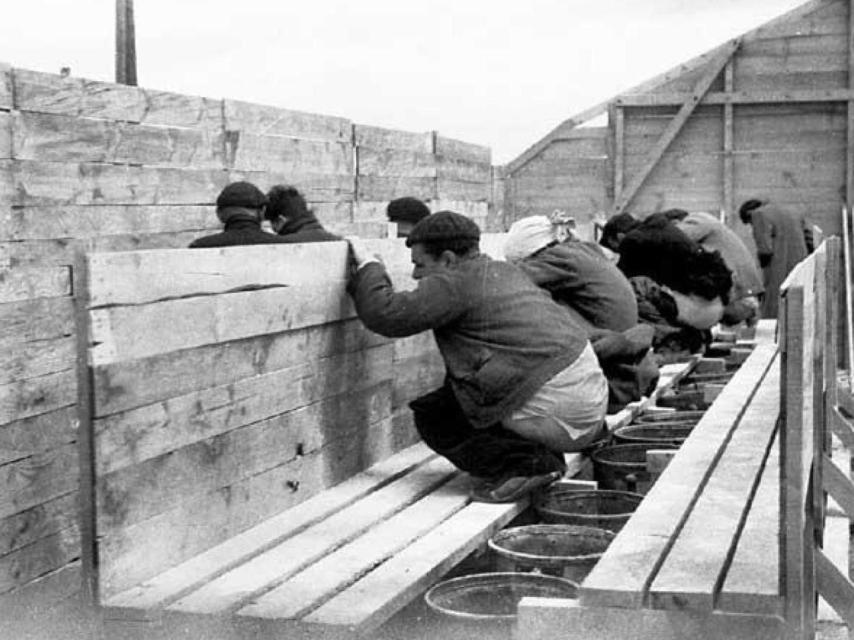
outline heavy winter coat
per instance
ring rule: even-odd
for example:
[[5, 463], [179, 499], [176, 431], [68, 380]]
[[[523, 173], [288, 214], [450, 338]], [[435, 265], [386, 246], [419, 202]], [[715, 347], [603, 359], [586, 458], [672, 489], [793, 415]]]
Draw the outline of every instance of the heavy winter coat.
[[569, 240], [562, 243], [553, 244], [518, 262], [517, 266], [529, 276], [533, 282], [548, 291], [556, 301], [565, 305], [586, 328], [608, 329], [619, 333], [636, 325], [638, 320], [637, 305], [631, 285], [619, 269], [611, 262], [606, 259], [597, 245], [577, 240]]
[[367, 263], [355, 273], [348, 286], [360, 318], [369, 329], [384, 336], [401, 337], [432, 329], [447, 369], [447, 380], [466, 417], [475, 428], [487, 428], [507, 417], [526, 402], [548, 380], [575, 361], [588, 343], [584, 330], [554, 301], [519, 269], [507, 263], [479, 255], [462, 261], [453, 268], [423, 277], [414, 291], [395, 292], [384, 267], [378, 262]]
[[326, 230], [312, 213], [308, 213], [299, 218], [289, 218], [284, 225], [278, 232], [279, 236], [286, 242], [291, 243], [304, 243], [313, 242], [336, 241], [343, 240], [340, 236], [334, 234]]
[[280, 237], [262, 230], [260, 223], [254, 215], [242, 215], [232, 216], [226, 223], [223, 232], [198, 238], [190, 243], [189, 248], [208, 248], [245, 245], [287, 243]]

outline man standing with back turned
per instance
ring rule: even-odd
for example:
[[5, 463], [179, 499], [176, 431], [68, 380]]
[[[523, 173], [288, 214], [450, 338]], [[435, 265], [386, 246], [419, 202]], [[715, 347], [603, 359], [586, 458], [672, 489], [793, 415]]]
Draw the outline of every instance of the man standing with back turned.
[[350, 241], [356, 266], [348, 287], [360, 318], [369, 329], [388, 337], [402, 337], [432, 329], [447, 370], [444, 386], [411, 402], [416, 428], [427, 445], [482, 482], [472, 491], [475, 499], [491, 502], [512, 501], [559, 478], [566, 469], [562, 453], [584, 449], [605, 434], [604, 418], [608, 397], [607, 383], [586, 335], [565, 311], [519, 269], [507, 263], [493, 260], [479, 251], [479, 229], [473, 221], [459, 213], [444, 211], [429, 215], [416, 224], [407, 238], [418, 287], [412, 291], [396, 293], [381, 262], [365, 252], [358, 240]]

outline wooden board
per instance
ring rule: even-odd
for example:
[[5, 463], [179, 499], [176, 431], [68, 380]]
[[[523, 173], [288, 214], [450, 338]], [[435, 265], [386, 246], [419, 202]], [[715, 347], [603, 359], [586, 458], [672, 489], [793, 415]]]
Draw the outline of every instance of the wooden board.
[[0, 424], [3, 424], [52, 411], [73, 404], [76, 397], [76, 381], [75, 370], [67, 369], [62, 371], [0, 385]]
[[77, 488], [78, 464], [76, 447], [73, 443], [60, 446], [50, 451], [35, 454], [23, 460], [0, 466], [0, 476], [3, 482], [4, 490], [0, 496], [0, 518], [6, 518], [69, 493]]
[[580, 593], [580, 600], [584, 605], [633, 607], [643, 606], [647, 590], [657, 571], [661, 557], [667, 552], [707, 479], [709, 472], [719, 457], [728, 437], [753, 393], [755, 382], [760, 379], [773, 361], [776, 351], [775, 345], [759, 344], [748, 359], [735, 374], [718, 400], [705, 414], [640, 506], [609, 548], [608, 552], [587, 577]]
[[27, 546], [0, 557], [0, 594], [8, 592], [22, 585], [26, 584], [50, 571], [68, 564], [79, 556], [79, 532], [75, 524], [68, 528], [36, 540]]
[[18, 267], [4, 270], [0, 279], [0, 303], [23, 301], [34, 298], [46, 298], [71, 295], [70, 269], [66, 267], [50, 267], [46, 268], [30, 267]]
[[226, 166], [231, 169], [292, 174], [316, 174], [350, 176], [353, 172], [353, 147], [347, 142], [320, 140], [310, 140], [280, 136], [262, 135], [240, 131], [230, 132], [225, 141]]
[[437, 174], [436, 158], [430, 153], [396, 149], [376, 149], [369, 147], [356, 147], [357, 175], [362, 176], [370, 175], [379, 176], [418, 178], [434, 178]]
[[74, 340], [71, 336], [39, 341], [21, 341], [16, 338], [8, 339], [0, 339], [0, 385], [36, 377], [68, 369], [73, 366], [75, 350]]
[[56, 410], [16, 420], [0, 425], [0, 448], [21, 452], [27, 457], [33, 454], [51, 450], [59, 446], [73, 442], [76, 437], [77, 424], [74, 409], [69, 405]]
[[76, 492], [75, 490], [0, 520], [0, 558], [14, 551], [24, 549], [40, 540], [77, 527]]
[[[710, 611], [715, 607], [718, 588], [725, 578], [728, 560], [738, 544], [743, 523], [749, 511], [754, 492], [759, 481], [766, 452], [775, 432], [780, 403], [780, 385], [779, 362], [778, 358], [762, 379], [756, 392], [707, 480], [649, 589], [651, 606], [655, 608], [676, 609], [685, 608], [698, 611]], [[757, 592], [776, 591], [778, 585], [775, 579], [769, 584], [757, 583]], [[770, 522], [779, 522], [779, 513]], [[775, 592], [773, 602], [779, 603]]]
[[485, 164], [491, 164], [491, 151], [489, 147], [462, 141], [437, 135], [435, 141], [435, 153], [446, 158], [455, 158]]
[[353, 125], [350, 120], [340, 117], [291, 110], [279, 107], [262, 105], [235, 100], [225, 99], [223, 103], [224, 128], [229, 131], [237, 131], [268, 136], [291, 136], [296, 138], [325, 140], [350, 143]]
[[492, 168], [490, 164], [449, 157], [437, 156], [436, 173], [437, 177], [468, 182], [474, 182], [491, 183], [492, 177]]
[[353, 126], [354, 136], [354, 144], [360, 147], [369, 147], [375, 149], [395, 149], [413, 152], [430, 154], [434, 153], [433, 142], [434, 132], [427, 132], [419, 133], [359, 124]]
[[420, 467], [417, 474], [408, 474], [343, 509], [217, 578], [171, 605], [170, 609], [179, 611], [205, 613], [223, 612], [251, 599], [253, 595], [282, 582], [313, 562], [353, 539], [370, 527], [392, 516], [445, 482], [455, 474], [455, 469], [446, 459], [438, 458]]
[[330, 202], [352, 202], [354, 198], [355, 183], [353, 174], [285, 173], [277, 171], [269, 171], [233, 169], [228, 172], [229, 181], [245, 180], [264, 188], [277, 184], [288, 184], [296, 186], [309, 203]]
[[103, 601], [104, 606], [140, 609], [149, 609], [169, 603], [211, 578], [220, 575], [254, 554], [273, 546], [279, 541], [303, 530], [366, 495], [397, 479], [416, 466], [434, 457], [424, 444], [420, 444], [400, 452], [365, 471], [283, 513], [278, 514], [210, 549], [181, 565], [167, 571], [153, 579]]
[[[360, 472], [381, 459], [379, 454], [361, 443], [370, 441], [370, 434], [360, 434], [358, 440], [346, 432], [319, 450], [268, 470], [185, 501], [166, 512], [116, 531], [116, 535], [102, 538], [99, 542], [99, 553], [101, 586], [106, 597], [129, 588], [181, 563], [262, 521], [285, 511]], [[369, 427], [370, 431], [389, 432], [392, 420], [385, 419]], [[201, 521], [205, 526], [187, 526]]]
[[435, 194], [435, 178], [412, 178], [385, 176], [361, 176], [358, 181], [357, 194], [357, 200], [389, 201], [399, 197], [410, 196], [425, 200], [432, 198]]
[[491, 193], [491, 184], [487, 182], [468, 182], [447, 178], [437, 178], [436, 189], [436, 194], [438, 198], [452, 200], [461, 200], [488, 201]]

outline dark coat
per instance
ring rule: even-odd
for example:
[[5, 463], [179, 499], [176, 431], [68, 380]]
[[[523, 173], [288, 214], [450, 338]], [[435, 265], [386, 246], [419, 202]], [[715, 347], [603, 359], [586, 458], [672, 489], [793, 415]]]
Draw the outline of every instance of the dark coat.
[[638, 320], [638, 309], [632, 288], [627, 279], [615, 265], [606, 259], [597, 245], [577, 240], [570, 240], [549, 246], [524, 259], [517, 264], [535, 283], [550, 292], [555, 300], [565, 305], [589, 328], [609, 329], [620, 333], [635, 326]]
[[544, 383], [575, 361], [588, 343], [585, 332], [545, 291], [533, 284], [522, 271], [510, 264], [480, 255], [460, 262], [453, 270], [424, 276], [413, 291], [395, 292], [383, 264], [371, 262], [359, 269], [350, 281], [348, 289], [354, 299], [358, 315], [370, 330], [389, 337], [407, 336], [432, 329], [447, 369], [447, 380], [466, 417], [475, 428], [487, 428], [507, 417], [531, 398]]
[[198, 238], [190, 243], [189, 248], [209, 248], [244, 245], [269, 244], [283, 244], [288, 242], [277, 235], [263, 231], [260, 224], [256, 219], [245, 216], [233, 216], [225, 225], [223, 232]]
[[323, 241], [339, 241], [343, 238], [326, 230], [311, 212], [302, 217], [297, 219], [288, 219], [284, 226], [280, 230], [278, 234], [285, 242], [292, 243], [325, 242]]

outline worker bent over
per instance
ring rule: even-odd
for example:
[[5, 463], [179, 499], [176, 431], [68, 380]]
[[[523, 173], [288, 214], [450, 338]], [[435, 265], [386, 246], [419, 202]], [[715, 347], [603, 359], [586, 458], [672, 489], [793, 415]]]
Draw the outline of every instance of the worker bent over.
[[406, 240], [418, 284], [415, 290], [396, 293], [382, 263], [365, 252], [358, 240], [351, 240], [355, 269], [348, 288], [360, 317], [368, 328], [384, 336], [401, 337], [432, 329], [447, 370], [444, 386], [411, 402], [415, 425], [425, 443], [461, 469], [482, 480], [473, 496], [484, 501], [511, 501], [560, 477], [566, 469], [562, 453], [584, 449], [606, 434], [604, 419], [608, 398], [607, 383], [585, 333], [568, 314], [518, 268], [479, 252], [479, 229], [471, 219], [453, 212], [444, 211], [432, 214], [417, 223]]

